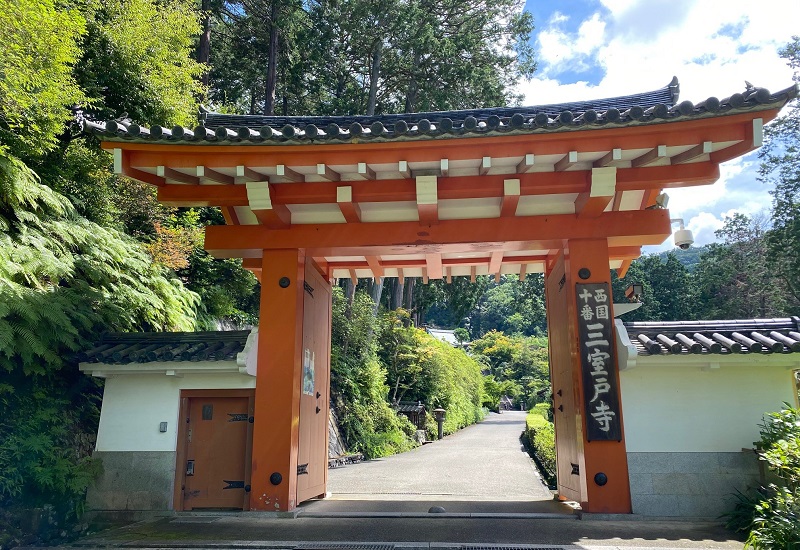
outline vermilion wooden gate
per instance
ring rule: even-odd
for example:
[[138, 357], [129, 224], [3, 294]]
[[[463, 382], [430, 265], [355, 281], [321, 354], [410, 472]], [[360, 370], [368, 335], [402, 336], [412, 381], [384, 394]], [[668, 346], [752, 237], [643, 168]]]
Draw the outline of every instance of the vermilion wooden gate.
[[327, 459], [330, 352], [330, 333], [331, 295], [330, 286], [313, 267], [307, 265], [304, 284], [303, 347], [303, 386], [300, 403], [298, 461], [297, 502], [301, 502], [317, 496], [324, 495], [327, 478]]

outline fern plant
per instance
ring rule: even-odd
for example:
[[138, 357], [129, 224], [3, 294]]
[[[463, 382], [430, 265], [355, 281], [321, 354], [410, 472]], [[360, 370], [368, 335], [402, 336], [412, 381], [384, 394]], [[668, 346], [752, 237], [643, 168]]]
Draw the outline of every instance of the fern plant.
[[38, 177], [24, 163], [0, 151], [0, 381], [0, 506], [27, 506], [56, 501], [72, 513], [80, 507], [84, 491], [98, 467], [88, 458], [97, 421], [101, 389], [96, 381], [78, 372], [75, 353], [87, 348], [105, 331], [164, 330], [194, 330], [197, 296], [183, 287], [182, 283], [153, 262], [140, 243], [118, 232], [100, 226], [79, 216], [68, 199], [39, 182]]

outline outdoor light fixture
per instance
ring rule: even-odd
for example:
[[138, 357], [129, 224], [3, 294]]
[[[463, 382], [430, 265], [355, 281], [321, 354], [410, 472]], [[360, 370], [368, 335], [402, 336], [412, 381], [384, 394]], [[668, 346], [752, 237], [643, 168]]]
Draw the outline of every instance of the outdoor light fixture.
[[643, 293], [643, 284], [639, 283], [631, 283], [625, 290], [625, 295], [628, 300], [632, 302], [639, 302], [641, 297]]
[[665, 193], [661, 192], [655, 199], [655, 204], [654, 204], [646, 209], [667, 209], [669, 201], [669, 196]]
[[674, 242], [676, 246], [683, 250], [688, 249], [694, 242], [694, 238], [692, 232], [684, 227], [684, 221], [681, 217], [676, 219], [671, 219], [669, 223], [679, 223], [679, 229], [674, 234]]

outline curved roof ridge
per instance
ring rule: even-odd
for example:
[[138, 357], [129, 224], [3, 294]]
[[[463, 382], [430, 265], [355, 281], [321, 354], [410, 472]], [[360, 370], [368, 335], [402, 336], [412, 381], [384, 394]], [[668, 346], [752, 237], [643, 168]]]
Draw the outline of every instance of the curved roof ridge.
[[576, 116], [590, 110], [603, 111], [613, 108], [623, 111], [636, 106], [645, 109], [661, 104], [670, 107], [676, 105], [679, 97], [679, 82], [676, 76], [668, 84], [657, 90], [607, 98], [539, 105], [512, 107], [493, 107], [470, 109], [372, 115], [289, 116], [271, 115], [232, 115], [213, 112], [200, 112], [206, 128], [229, 127], [251, 127], [255, 128], [264, 126], [281, 127], [287, 125], [314, 124], [318, 126], [334, 123], [345, 125], [356, 123], [369, 125], [374, 122], [392, 123], [400, 120], [410, 123], [426, 120], [440, 120], [444, 118], [463, 119], [467, 117], [484, 118], [491, 116], [510, 117], [517, 114], [534, 116], [541, 113], [555, 118], [567, 110]]

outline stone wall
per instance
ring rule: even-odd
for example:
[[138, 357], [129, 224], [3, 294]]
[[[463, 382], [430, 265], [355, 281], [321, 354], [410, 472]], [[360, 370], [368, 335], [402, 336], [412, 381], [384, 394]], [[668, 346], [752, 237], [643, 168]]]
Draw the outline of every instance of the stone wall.
[[173, 497], [176, 453], [169, 451], [95, 451], [93, 457], [102, 460], [103, 474], [90, 486], [87, 496], [87, 509], [91, 511], [162, 511], [171, 510]]
[[738, 490], [744, 491], [749, 487], [757, 487], [760, 482], [758, 461], [754, 452], [627, 452], [633, 513], [646, 516], [701, 517], [716, 518], [732, 509], [735, 503], [734, 493]]

